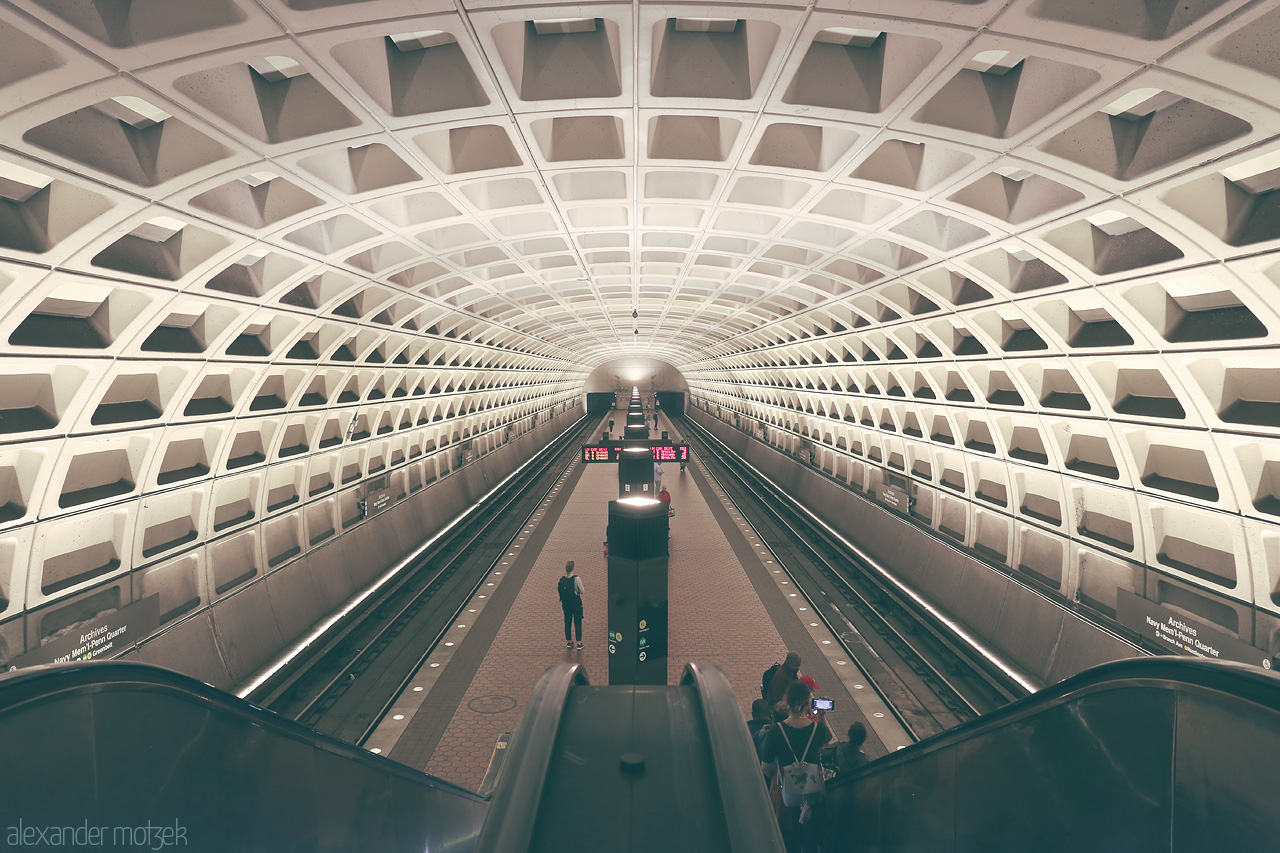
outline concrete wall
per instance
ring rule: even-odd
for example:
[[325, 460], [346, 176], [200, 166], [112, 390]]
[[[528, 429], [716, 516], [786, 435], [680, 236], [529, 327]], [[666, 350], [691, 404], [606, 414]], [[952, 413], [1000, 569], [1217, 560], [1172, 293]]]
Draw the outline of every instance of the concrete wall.
[[[358, 487], [338, 495], [336, 533], [320, 544], [250, 580], [163, 627], [125, 657], [165, 666], [194, 676], [226, 690], [242, 682], [428, 538], [581, 417], [583, 408], [575, 405], [455, 469], [443, 471], [437, 480], [414, 489], [407, 469], [391, 472], [393, 505], [371, 518], [361, 519], [354, 505], [361, 493]], [[196, 562], [202, 569], [232, 550], [216, 543]], [[273, 534], [260, 529], [248, 544], [257, 547]], [[260, 552], [250, 552], [250, 559], [261, 560]]]
[[1045, 683], [1053, 683], [1095, 665], [1136, 654], [1133, 647], [1079, 615], [972, 555], [925, 531], [835, 479], [701, 409], [690, 406], [687, 414], [789, 493], [798, 496], [804, 505], [908, 584], [1032, 676]]

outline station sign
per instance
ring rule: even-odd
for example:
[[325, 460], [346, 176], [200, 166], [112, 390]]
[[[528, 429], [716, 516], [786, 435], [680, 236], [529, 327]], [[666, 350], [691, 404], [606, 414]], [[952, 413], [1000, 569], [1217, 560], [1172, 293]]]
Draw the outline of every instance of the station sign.
[[370, 518], [380, 513], [391, 506], [393, 499], [390, 477], [386, 475], [369, 480], [366, 487], [365, 503], [364, 510], [366, 518]]
[[878, 495], [880, 501], [893, 509], [904, 513], [908, 511], [910, 504], [909, 498], [905, 491], [894, 485], [885, 483], [880, 485]]
[[1222, 629], [1183, 613], [1175, 612], [1127, 590], [1119, 589], [1117, 597], [1117, 621], [1141, 634], [1163, 648], [1179, 655], [1238, 661], [1270, 669], [1272, 664], [1270, 655], [1232, 636]]
[[10, 660], [6, 668], [10, 670], [45, 664], [89, 660], [114, 657], [135, 644], [155, 630], [160, 625], [160, 595], [155, 593], [139, 601], [88, 621], [31, 651]]

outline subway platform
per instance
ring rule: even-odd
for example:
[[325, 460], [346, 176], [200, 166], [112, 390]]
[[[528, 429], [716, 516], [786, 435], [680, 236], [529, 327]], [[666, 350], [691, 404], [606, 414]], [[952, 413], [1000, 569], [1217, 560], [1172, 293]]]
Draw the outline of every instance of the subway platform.
[[[500, 734], [516, 729], [535, 684], [547, 667], [563, 661], [581, 662], [593, 684], [607, 684], [608, 660], [604, 542], [608, 502], [617, 498], [617, 466], [576, 462], [562, 475], [518, 538], [460, 613], [453, 627], [415, 675], [365, 747], [469, 789], [479, 788]], [[873, 758], [912, 742], [839, 642], [772, 558], [772, 554], [694, 458], [683, 473], [676, 462], [664, 466], [664, 481], [676, 511], [670, 537], [668, 683], [675, 683], [688, 660], [719, 665], [733, 686], [745, 716], [759, 693], [762, 672], [792, 649], [802, 656], [801, 672], [817, 679], [821, 694], [836, 700], [828, 720], [839, 739], [854, 720], [866, 722], [870, 734], [864, 749]], [[556, 583], [570, 559], [584, 583], [583, 650], [566, 649]], [[665, 414], [660, 414], [660, 429], [680, 438]]]

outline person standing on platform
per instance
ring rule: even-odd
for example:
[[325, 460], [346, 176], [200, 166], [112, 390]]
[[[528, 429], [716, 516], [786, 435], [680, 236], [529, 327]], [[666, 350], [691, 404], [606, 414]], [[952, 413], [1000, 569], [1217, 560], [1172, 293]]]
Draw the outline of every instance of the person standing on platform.
[[[672, 505], [670, 492], [663, 487], [657, 495], [657, 500], [664, 502], [667, 506], [668, 517], [670, 518], [674, 517], [674, 510]], [[669, 539], [670, 537], [670, 526], [669, 528]]]
[[801, 658], [799, 654], [789, 650], [783, 663], [774, 673], [770, 686], [764, 697], [771, 707], [775, 706], [784, 700], [788, 686], [792, 683], [798, 681]]
[[608, 423], [610, 435], [614, 429], [615, 425], [615, 420], [611, 417]]
[[660, 463], [655, 461], [654, 464], [654, 486], [655, 494], [662, 490], [662, 480], [664, 472]]
[[557, 587], [564, 618], [564, 630], [567, 648], [574, 648], [574, 642], [571, 636], [571, 626], [576, 634], [576, 647], [579, 651], [583, 648], [582, 637], [583, 603], [584, 588], [580, 577], [574, 573], [574, 561], [568, 561], [565, 566], [565, 575], [558, 582]]

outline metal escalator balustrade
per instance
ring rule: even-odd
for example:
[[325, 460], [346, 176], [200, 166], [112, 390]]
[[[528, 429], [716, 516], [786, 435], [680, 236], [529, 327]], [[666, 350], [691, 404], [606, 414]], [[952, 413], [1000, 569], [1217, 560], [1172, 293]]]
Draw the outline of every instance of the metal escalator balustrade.
[[720, 669], [689, 664], [678, 686], [590, 686], [580, 665], [558, 664], [542, 677], [513, 738], [491, 799], [366, 752], [179, 673], [146, 664], [110, 660], [35, 667], [0, 675], [0, 832], [21, 846], [85, 846], [116, 850], [179, 848], [195, 851], [487, 851], [649, 850], [750, 853], [777, 853], [782, 847], [742, 714]]
[[22, 846], [85, 847], [107, 850], [262, 851], [462, 851], [472, 849], [489, 805], [484, 797], [321, 734], [181, 674], [150, 665], [125, 662], [94, 662], [35, 667], [0, 675], [0, 840], [18, 839]]
[[1256, 851], [1276, 849], [1280, 833], [1280, 811], [1274, 804], [1280, 785], [1280, 676], [1243, 664], [1176, 658], [1148, 658], [1118, 661], [1098, 666], [971, 722], [901, 750], [827, 785], [832, 821], [828, 851], [1058, 851], [1103, 850], [1146, 851]]

